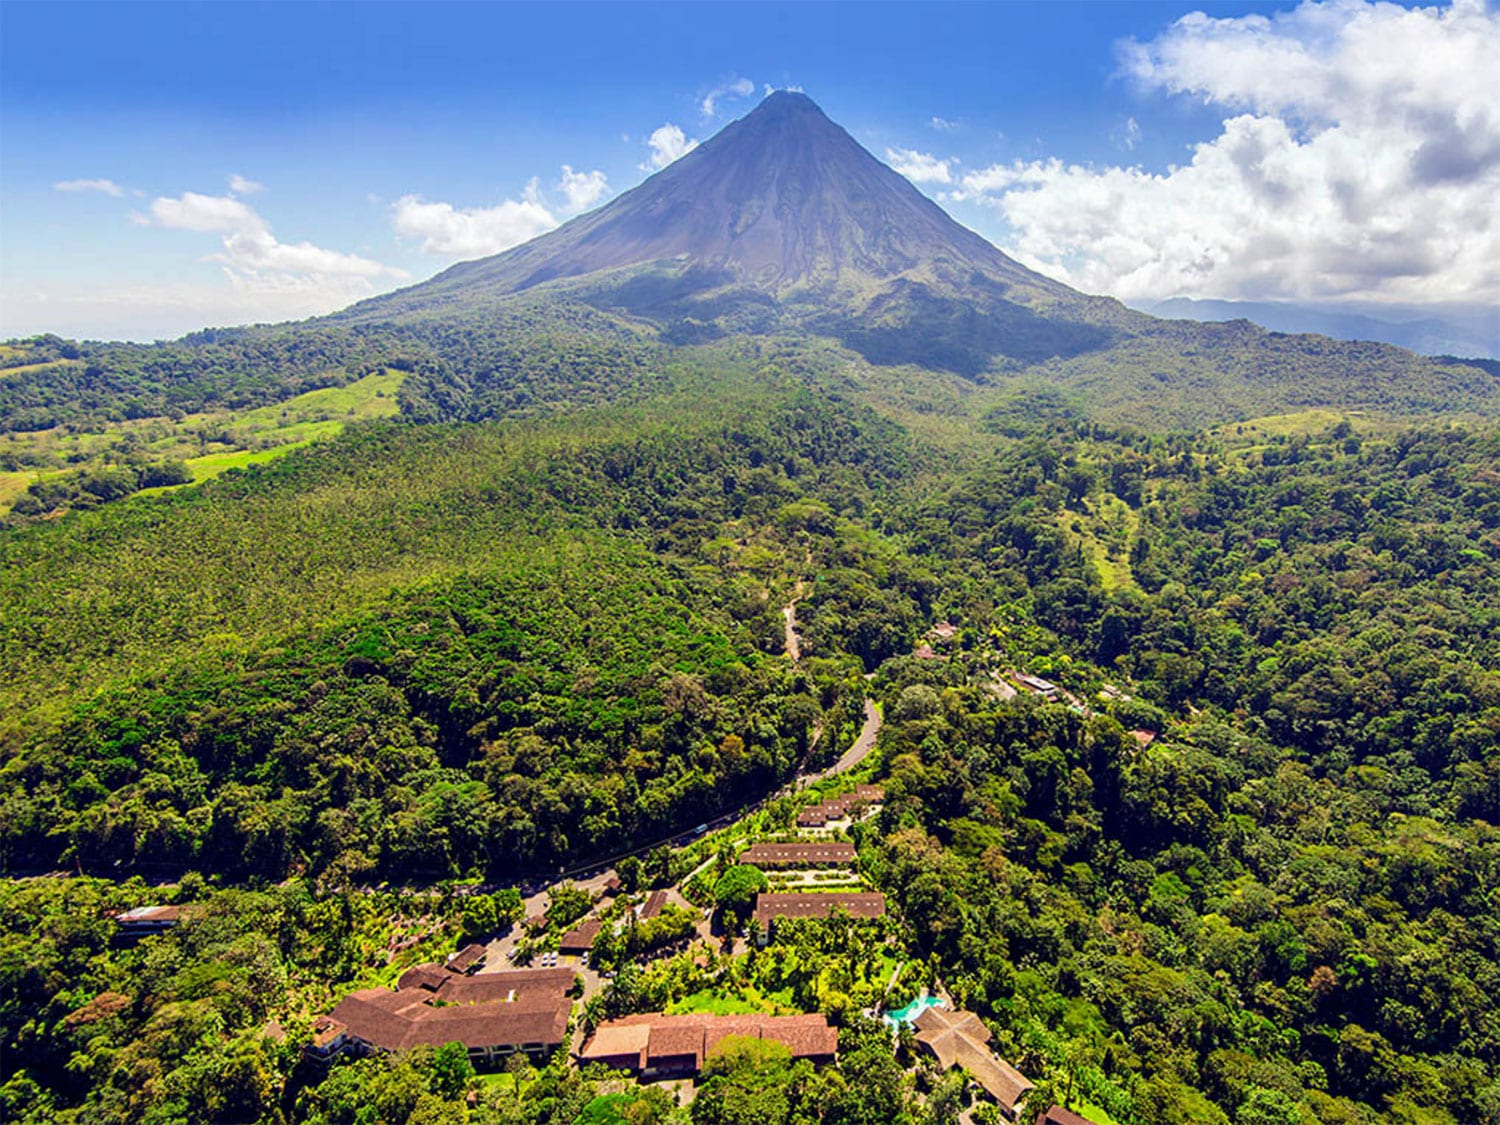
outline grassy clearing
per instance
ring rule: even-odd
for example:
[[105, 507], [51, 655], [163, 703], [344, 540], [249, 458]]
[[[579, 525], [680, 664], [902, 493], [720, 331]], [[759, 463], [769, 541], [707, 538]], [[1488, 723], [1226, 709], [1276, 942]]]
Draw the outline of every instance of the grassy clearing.
[[81, 360], [57, 360], [51, 361], [7, 367], [0, 367], [0, 378], [16, 376], [42, 371], [56, 367], [74, 367], [83, 365]]
[[37, 475], [34, 471], [27, 470], [19, 471], [0, 471], [0, 512], [8, 510], [15, 500], [25, 493]]
[[1077, 539], [1096, 570], [1105, 589], [1111, 592], [1135, 585], [1129, 562], [1129, 550], [1139, 528], [1139, 513], [1115, 496], [1106, 493], [1090, 499], [1089, 511], [1083, 512], [1065, 510], [1059, 513], [1058, 522], [1060, 527]]
[[396, 396], [406, 376], [404, 372], [384, 371], [371, 374], [344, 386], [319, 389], [279, 403], [235, 414], [232, 421], [235, 427], [250, 430], [281, 429], [312, 421], [330, 420], [349, 421], [395, 416], [398, 407]]
[[732, 994], [715, 989], [703, 989], [671, 1003], [667, 1009], [667, 1014], [681, 1014], [704, 1013], [716, 1015], [734, 1015], [760, 1013], [775, 1014], [792, 1010], [791, 989], [785, 989], [774, 993], [764, 994], [748, 984], [742, 991]]
[[1325, 433], [1343, 420], [1356, 427], [1364, 415], [1323, 408], [1314, 408], [1292, 413], [1265, 416], [1238, 423], [1227, 424], [1210, 431], [1211, 435], [1225, 440], [1254, 442], [1305, 434], [1311, 435]]
[[[278, 404], [247, 410], [187, 415], [178, 420], [161, 417], [122, 421], [93, 432], [71, 433], [60, 427], [52, 430], [0, 435], [0, 456], [19, 469], [0, 473], [0, 514], [5, 513], [35, 478], [35, 474], [101, 467], [143, 453], [151, 460], [181, 460], [189, 466], [195, 484], [234, 469], [272, 460], [311, 443], [336, 438], [350, 422], [393, 417], [399, 412], [397, 395], [406, 373], [382, 370], [343, 386], [318, 389]], [[145, 491], [155, 493], [186, 486], [170, 486]]]

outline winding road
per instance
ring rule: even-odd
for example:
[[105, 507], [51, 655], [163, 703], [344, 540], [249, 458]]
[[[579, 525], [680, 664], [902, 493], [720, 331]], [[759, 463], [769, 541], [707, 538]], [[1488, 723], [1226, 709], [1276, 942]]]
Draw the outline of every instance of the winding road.
[[874, 748], [883, 721], [880, 709], [873, 700], [867, 698], [864, 702], [864, 723], [858, 736], [836, 763], [821, 772], [802, 776], [801, 781], [807, 784], [846, 772], [861, 763]]

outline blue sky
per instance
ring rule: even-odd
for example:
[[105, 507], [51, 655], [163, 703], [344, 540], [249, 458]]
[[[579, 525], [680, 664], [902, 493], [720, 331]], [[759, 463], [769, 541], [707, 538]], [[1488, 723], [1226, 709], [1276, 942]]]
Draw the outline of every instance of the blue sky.
[[860, 140], [970, 225], [1024, 261], [1083, 288], [1137, 299], [1180, 296], [1500, 304], [1500, 67], [1500, 16], [1478, 0], [1418, 9], [1348, 0], [1276, 4], [1096, 3], [905, 5], [25, 4], [0, 5], [0, 332], [155, 338], [201, 326], [303, 316], [430, 275], [458, 259], [501, 250], [639, 182], [651, 168], [750, 109], [768, 87], [799, 86]]

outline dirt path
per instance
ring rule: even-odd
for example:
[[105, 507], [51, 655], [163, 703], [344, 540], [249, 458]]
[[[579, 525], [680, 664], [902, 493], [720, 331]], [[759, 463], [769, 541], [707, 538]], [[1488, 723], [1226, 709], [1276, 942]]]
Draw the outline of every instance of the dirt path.
[[801, 654], [800, 643], [800, 638], [796, 630], [795, 600], [784, 607], [782, 611], [785, 622], [785, 651], [794, 663], [799, 662]]

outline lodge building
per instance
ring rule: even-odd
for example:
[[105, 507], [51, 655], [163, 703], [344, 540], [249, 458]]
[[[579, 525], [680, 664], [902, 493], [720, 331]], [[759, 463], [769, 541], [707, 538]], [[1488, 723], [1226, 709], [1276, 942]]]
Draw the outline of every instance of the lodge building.
[[566, 1040], [576, 977], [571, 969], [516, 970], [468, 977], [437, 964], [419, 965], [403, 974], [396, 989], [376, 988], [359, 990], [345, 997], [331, 1012], [314, 1022], [314, 1038], [305, 1051], [312, 1061], [324, 1063], [343, 1055], [361, 1056], [462, 1042], [476, 1067], [493, 1066], [519, 1051], [539, 1059], [559, 1049]]
[[706, 1059], [728, 1035], [778, 1042], [789, 1048], [794, 1059], [807, 1059], [820, 1066], [834, 1061], [839, 1035], [821, 1014], [785, 1016], [758, 1015], [717, 1016], [706, 1014], [667, 1015], [649, 1012], [600, 1023], [580, 1054], [580, 1061], [599, 1063], [635, 1074], [644, 1079], [693, 1076], [700, 1072]]

